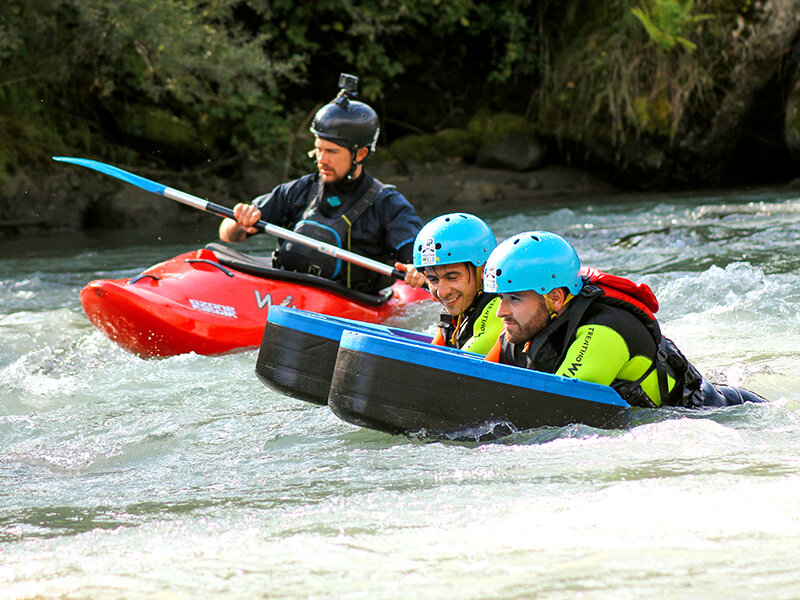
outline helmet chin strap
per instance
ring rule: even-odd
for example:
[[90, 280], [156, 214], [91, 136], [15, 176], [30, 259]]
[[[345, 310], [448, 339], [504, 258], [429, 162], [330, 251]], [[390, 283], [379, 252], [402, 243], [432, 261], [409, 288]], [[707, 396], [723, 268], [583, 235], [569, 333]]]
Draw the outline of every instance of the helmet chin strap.
[[[559, 316], [559, 312], [555, 308], [548, 294], [544, 295], [544, 296], [551, 319]], [[571, 293], [567, 293], [561, 305], [562, 310], [570, 300], [574, 297]]]
[[545, 294], [544, 297], [549, 314], [549, 318], [552, 319], [558, 316], [558, 313], [555, 308], [548, 294]]
[[353, 156], [352, 163], [350, 169], [347, 173], [344, 178], [345, 180], [350, 181], [355, 178], [354, 174], [358, 167], [363, 164], [364, 160], [369, 156], [369, 153], [365, 156], [363, 160], [359, 162], [357, 159], [357, 156], [359, 148], [357, 148], [351, 152]]

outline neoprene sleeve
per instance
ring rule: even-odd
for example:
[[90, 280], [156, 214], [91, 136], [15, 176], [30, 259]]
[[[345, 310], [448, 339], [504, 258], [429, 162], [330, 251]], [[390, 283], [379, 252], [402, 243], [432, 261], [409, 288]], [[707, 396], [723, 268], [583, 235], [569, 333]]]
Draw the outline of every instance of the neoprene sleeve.
[[606, 385], [610, 385], [615, 380], [625, 364], [630, 358], [629, 352], [626, 342], [619, 333], [607, 326], [592, 324], [588, 324], [578, 328], [576, 332], [576, 339], [569, 347], [563, 362], [556, 371], [558, 375]]
[[500, 302], [500, 297], [494, 299], [486, 305], [481, 313], [475, 320], [473, 327], [473, 335], [464, 345], [461, 349], [475, 354], [486, 355], [492, 348], [496, 342], [503, 328], [503, 321], [496, 315]]
[[[653, 362], [645, 356], [630, 357], [628, 346], [622, 336], [610, 327], [596, 324], [588, 324], [577, 328], [575, 341], [570, 345], [564, 360], [557, 370], [555, 374], [610, 386], [615, 379], [636, 380], [643, 375]], [[657, 374], [653, 370], [641, 384], [643, 390], [658, 407], [661, 403]], [[674, 386], [674, 380], [669, 376], [668, 381], [669, 390]]]

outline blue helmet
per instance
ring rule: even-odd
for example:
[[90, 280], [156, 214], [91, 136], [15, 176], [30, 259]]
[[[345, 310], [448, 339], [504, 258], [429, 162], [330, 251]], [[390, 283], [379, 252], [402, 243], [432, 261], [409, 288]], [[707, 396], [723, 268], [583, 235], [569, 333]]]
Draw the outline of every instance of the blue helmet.
[[484, 291], [498, 293], [510, 293], [531, 290], [543, 295], [559, 287], [566, 287], [575, 296], [583, 286], [583, 280], [579, 274], [580, 260], [574, 248], [563, 238], [553, 233], [542, 231], [530, 231], [518, 234], [504, 241], [493, 251], [486, 264], [483, 277]]
[[473, 215], [464, 213], [452, 213], [437, 217], [426, 224], [417, 234], [413, 249], [413, 263], [415, 268], [420, 269], [426, 267], [466, 262], [481, 267], [497, 244], [493, 232], [483, 220]]

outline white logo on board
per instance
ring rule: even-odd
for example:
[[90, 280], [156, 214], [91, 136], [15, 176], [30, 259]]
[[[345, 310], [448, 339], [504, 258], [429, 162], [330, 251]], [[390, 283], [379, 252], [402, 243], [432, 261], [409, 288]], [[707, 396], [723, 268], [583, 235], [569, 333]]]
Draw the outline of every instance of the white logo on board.
[[201, 311], [226, 317], [237, 318], [236, 310], [233, 306], [222, 305], [214, 303], [192, 299], [189, 299], [192, 308]]

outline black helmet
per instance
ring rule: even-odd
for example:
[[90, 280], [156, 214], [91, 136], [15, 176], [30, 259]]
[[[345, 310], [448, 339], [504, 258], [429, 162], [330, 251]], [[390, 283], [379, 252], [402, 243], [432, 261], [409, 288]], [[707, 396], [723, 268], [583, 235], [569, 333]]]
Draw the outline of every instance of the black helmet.
[[380, 129], [377, 113], [369, 106], [363, 102], [352, 100], [353, 96], [357, 95], [357, 77], [345, 74], [341, 74], [339, 83], [342, 88], [336, 98], [317, 112], [311, 124], [310, 131], [316, 136], [345, 147], [354, 152], [365, 146], [370, 152], [374, 152]]

